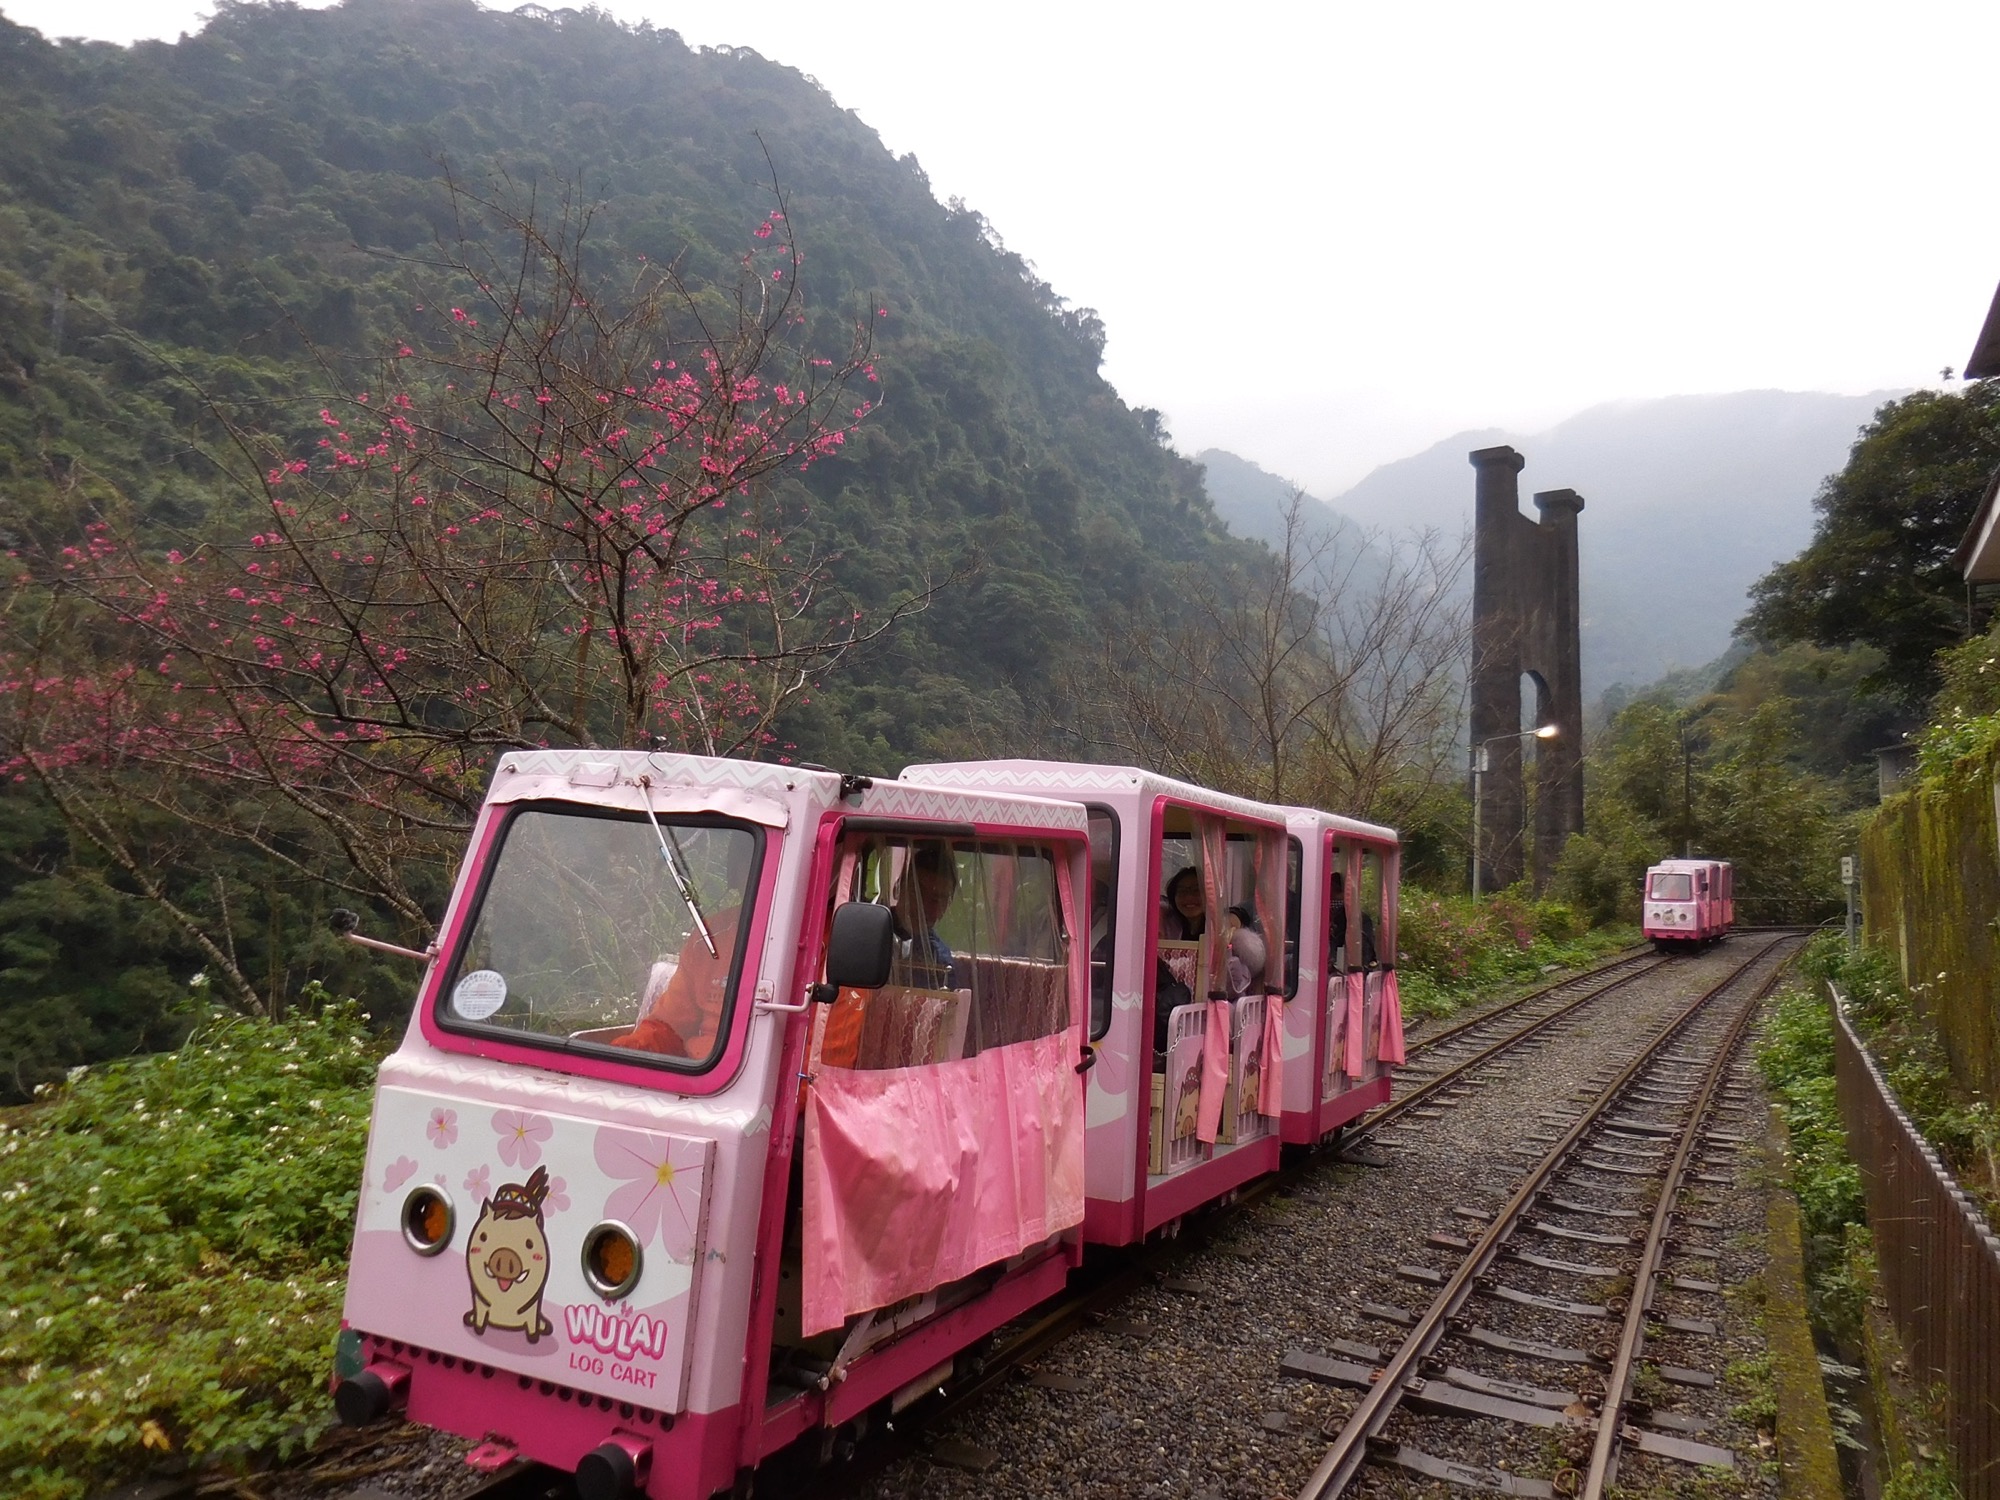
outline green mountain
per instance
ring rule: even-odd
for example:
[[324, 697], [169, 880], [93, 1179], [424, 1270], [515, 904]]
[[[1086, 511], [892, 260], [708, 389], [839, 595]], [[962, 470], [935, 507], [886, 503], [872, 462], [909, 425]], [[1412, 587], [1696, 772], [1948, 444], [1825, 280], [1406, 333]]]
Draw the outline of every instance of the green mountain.
[[[254, 524], [202, 451], [202, 389], [243, 413], [317, 392], [352, 393], [362, 363], [401, 335], [436, 277], [437, 248], [467, 229], [447, 180], [522, 210], [570, 200], [593, 206], [587, 265], [610, 285], [641, 256], [723, 292], [780, 186], [816, 316], [872, 328], [881, 404], [842, 449], [797, 477], [811, 508], [805, 532], [864, 614], [955, 568], [966, 577], [862, 657], [783, 726], [800, 757], [885, 774], [914, 758], [1031, 751], [1060, 709], [1054, 684], [1117, 621], [1170, 596], [1172, 569], [1242, 554], [1207, 502], [1199, 468], [1166, 448], [1157, 414], [1130, 409], [1097, 372], [1105, 333], [1093, 311], [1069, 307], [974, 211], [937, 202], [922, 171], [800, 72], [744, 50], [692, 50], [673, 33], [574, 10], [487, 11], [467, 0], [352, 0], [325, 10], [221, 1], [206, 28], [173, 44], [53, 43], [0, 17], [0, 544], [73, 532], [107, 508], [137, 517], [163, 548], [196, 531]], [[13, 921], [0, 962], [0, 1053], [34, 1059], [10, 1081], [17, 1090], [62, 1064], [160, 1042], [171, 998], [200, 963], [180, 932], [143, 918], [130, 879], [71, 841], [18, 783], [0, 794], [0, 905]], [[287, 993], [316, 978], [382, 998], [400, 985], [301, 935], [312, 906], [251, 865], [225, 886], [163, 864], [187, 908], [226, 931], [243, 966]]]
[[847, 554], [846, 583], [866, 600], [923, 566], [976, 560], [978, 574], [913, 626], [865, 677], [884, 690], [912, 670], [937, 684], [922, 697], [800, 727], [806, 750], [881, 770], [965, 733], [1016, 732], [1051, 662], [1090, 628], [1090, 616], [1148, 586], [1151, 563], [1202, 557], [1221, 541], [1194, 466], [1176, 457], [1097, 374], [1103, 329], [1089, 309], [1070, 309], [973, 211], [937, 204], [915, 159], [893, 157], [869, 128], [800, 73], [747, 51], [691, 50], [671, 31], [624, 27], [598, 12], [489, 12], [463, 0], [356, 0], [325, 10], [223, 3], [209, 27], [175, 44], [54, 44], [0, 19], [0, 337], [0, 475], [11, 490], [76, 501], [80, 468], [171, 523], [214, 503], [180, 434], [188, 413], [173, 368], [234, 388], [325, 377], [301, 363], [307, 342], [340, 355], [365, 352], [395, 334], [421, 281], [412, 265], [455, 229], [443, 174], [519, 200], [571, 191], [598, 204], [592, 244], [607, 267], [640, 254], [719, 282], [769, 204], [772, 172], [787, 194], [813, 306], [850, 318], [874, 308], [883, 405], [843, 455], [808, 476]]

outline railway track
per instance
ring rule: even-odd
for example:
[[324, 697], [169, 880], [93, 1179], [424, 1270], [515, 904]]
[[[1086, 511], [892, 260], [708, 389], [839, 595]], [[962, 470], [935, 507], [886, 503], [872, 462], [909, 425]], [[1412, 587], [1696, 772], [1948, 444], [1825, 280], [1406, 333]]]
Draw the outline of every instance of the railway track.
[[1349, 1151], [1403, 1117], [1439, 1103], [1449, 1103], [1472, 1084], [1482, 1069], [1539, 1038], [1566, 1019], [1664, 966], [1671, 959], [1651, 954], [1637, 954], [1537, 990], [1428, 1037], [1410, 1050], [1410, 1061], [1396, 1071], [1396, 1096], [1387, 1104], [1371, 1112], [1347, 1132], [1344, 1145]]
[[[1681, 1260], [1713, 1260], [1718, 1252], [1696, 1236], [1721, 1226], [1689, 1210], [1684, 1196], [1693, 1186], [1733, 1184], [1729, 1163], [1704, 1163], [1703, 1156], [1733, 1156], [1747, 1136], [1715, 1124], [1732, 1106], [1727, 1075], [1753, 1016], [1798, 940], [1781, 937], [1694, 1001], [1584, 1104], [1553, 1111], [1543, 1153], [1497, 1213], [1461, 1205], [1453, 1214], [1470, 1229], [1434, 1231], [1426, 1245], [1461, 1256], [1451, 1272], [1420, 1264], [1400, 1268], [1407, 1281], [1438, 1288], [1427, 1310], [1414, 1316], [1381, 1307], [1384, 1320], [1410, 1324], [1393, 1355], [1345, 1343], [1331, 1356], [1296, 1350], [1286, 1357], [1285, 1373], [1365, 1392], [1302, 1490], [1298, 1500], [1331, 1500], [1355, 1487], [1370, 1462], [1462, 1487], [1542, 1500], [1561, 1495], [1601, 1500], [1626, 1451], [1709, 1468], [1734, 1468], [1738, 1455], [1694, 1436], [1705, 1424], [1636, 1393], [1650, 1329], [1698, 1338], [1716, 1332], [1712, 1319], [1662, 1314], [1656, 1300], [1671, 1246]], [[1484, 1325], [1472, 1311], [1475, 1300], [1538, 1315], [1535, 1337]], [[1651, 1386], [1714, 1387], [1717, 1372], [1656, 1362], [1645, 1368]], [[1723, 1287], [1699, 1275], [1668, 1276], [1673, 1291], [1714, 1298]], [[1550, 1324], [1578, 1329], [1567, 1339], [1547, 1335]]]

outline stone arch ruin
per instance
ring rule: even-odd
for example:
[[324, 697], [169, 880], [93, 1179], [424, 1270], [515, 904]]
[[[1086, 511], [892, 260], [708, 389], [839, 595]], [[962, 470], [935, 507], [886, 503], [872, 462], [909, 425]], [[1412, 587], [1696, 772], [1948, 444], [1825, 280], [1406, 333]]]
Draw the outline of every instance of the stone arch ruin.
[[[1584, 827], [1579, 580], [1577, 517], [1586, 502], [1571, 489], [1538, 492], [1533, 498], [1541, 519], [1532, 521], [1520, 511], [1518, 478], [1525, 459], [1508, 445], [1472, 451], [1476, 478], [1471, 725], [1472, 754], [1486, 746], [1479, 888], [1494, 891], [1529, 874], [1538, 893], [1552, 876], [1568, 836]], [[1554, 723], [1557, 737], [1537, 742], [1532, 867], [1524, 869], [1527, 805], [1520, 729]], [[1531, 679], [1534, 702], [1524, 716], [1522, 677]]]

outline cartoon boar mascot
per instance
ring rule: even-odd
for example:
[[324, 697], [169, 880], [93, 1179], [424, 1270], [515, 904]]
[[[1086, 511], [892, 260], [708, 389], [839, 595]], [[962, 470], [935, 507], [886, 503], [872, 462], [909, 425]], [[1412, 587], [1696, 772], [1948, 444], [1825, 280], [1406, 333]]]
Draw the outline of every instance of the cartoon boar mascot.
[[1191, 1067], [1186, 1073], [1178, 1100], [1178, 1112], [1172, 1139], [1177, 1142], [1196, 1136], [1199, 1116], [1200, 1086], [1200, 1067]]
[[546, 1169], [538, 1166], [524, 1184], [503, 1184], [484, 1204], [471, 1232], [466, 1258], [473, 1304], [462, 1321], [481, 1336], [490, 1327], [524, 1332], [531, 1345], [554, 1328], [542, 1315], [541, 1302], [549, 1272], [548, 1244], [541, 1208], [549, 1187]]

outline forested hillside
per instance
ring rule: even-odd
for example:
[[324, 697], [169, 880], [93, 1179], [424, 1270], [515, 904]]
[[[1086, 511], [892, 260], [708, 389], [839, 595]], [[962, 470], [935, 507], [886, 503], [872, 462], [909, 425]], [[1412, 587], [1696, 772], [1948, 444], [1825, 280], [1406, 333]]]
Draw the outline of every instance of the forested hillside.
[[[868, 621], [935, 594], [815, 690], [783, 702], [771, 751], [883, 774], [914, 758], [1034, 749], [1066, 714], [1057, 686], [1104, 630], [1172, 597], [1178, 570], [1246, 555], [1213, 518], [1196, 467], [1168, 450], [1156, 414], [1128, 409], [1097, 373], [1104, 331], [1090, 310], [1068, 308], [974, 211], [937, 204], [915, 159], [891, 157], [870, 129], [799, 72], [745, 51], [691, 51], [671, 32], [623, 27], [597, 12], [485, 11], [466, 0], [351, 0], [327, 10], [222, 3], [206, 29], [175, 44], [56, 44], [0, 19], [0, 500], [7, 550], [28, 568], [110, 527], [150, 558], [253, 532], [267, 507], [243, 461], [245, 434], [308, 445], [318, 403], [357, 400], [385, 353], [432, 350], [455, 263], [507, 269], [521, 222], [589, 227], [571, 243], [583, 279], [614, 290], [661, 266], [693, 315], [724, 312], [783, 195], [782, 235], [796, 244], [802, 369], [864, 332], [865, 416], [811, 464], [771, 479], [794, 524], [786, 542], [824, 562], [815, 597]], [[58, 654], [76, 671], [94, 645], [57, 588], [8, 604], [17, 649], [5, 677], [14, 776], [0, 800], [0, 1054], [16, 1060], [0, 1091], [18, 1093], [62, 1065], [170, 1041], [189, 975], [223, 957], [274, 1010], [314, 977], [394, 1005], [408, 973], [369, 967], [323, 938], [306, 834], [238, 843], [165, 816], [139, 785], [95, 791], [105, 837], [79, 838], [18, 762], [26, 684]], [[442, 871], [404, 880], [433, 909]], [[183, 921], [136, 897], [153, 880]], [[450, 829], [408, 856], [438, 862]]]

